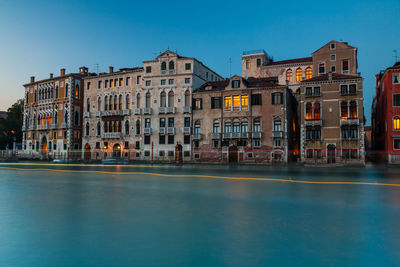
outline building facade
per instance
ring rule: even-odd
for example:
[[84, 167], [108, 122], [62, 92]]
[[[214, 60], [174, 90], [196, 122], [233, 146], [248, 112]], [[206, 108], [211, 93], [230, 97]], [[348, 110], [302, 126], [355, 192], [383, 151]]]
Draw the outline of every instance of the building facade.
[[31, 77], [30, 83], [24, 85], [25, 89], [23, 121], [23, 154], [28, 157], [33, 158], [58, 158], [69, 159], [80, 158], [80, 154], [82, 141], [82, 136], [83, 78], [90, 75], [87, 68], [81, 67], [78, 73], [65, 74], [65, 69], [60, 69], [60, 75], [55, 77], [51, 73], [49, 78], [35, 82], [35, 77]]
[[384, 161], [391, 163], [400, 163], [400, 62], [397, 63], [376, 75], [376, 95], [373, 102], [372, 109], [372, 146], [377, 160]]
[[251, 78], [245, 79], [239, 76], [234, 76], [229, 79], [216, 82], [208, 82], [193, 93], [193, 157], [194, 161], [211, 162], [234, 162], [285, 163], [295, 158], [296, 143], [297, 115], [296, 117], [297, 103], [290, 89], [283, 85], [279, 85], [276, 78]]

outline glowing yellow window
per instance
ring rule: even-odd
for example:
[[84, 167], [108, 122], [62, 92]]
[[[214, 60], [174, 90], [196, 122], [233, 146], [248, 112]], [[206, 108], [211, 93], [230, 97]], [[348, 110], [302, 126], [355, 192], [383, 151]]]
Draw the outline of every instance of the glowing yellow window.
[[224, 99], [225, 106], [225, 110], [231, 110], [232, 102], [232, 98], [230, 96], [226, 96]]
[[241, 109], [244, 110], [248, 110], [248, 96], [246, 95], [242, 95], [241, 98]]
[[233, 110], [239, 110], [240, 108], [240, 96], [233, 96]]
[[307, 69], [306, 67], [306, 79], [308, 79], [312, 78], [312, 70], [309, 66]]
[[302, 79], [302, 70], [301, 69], [297, 69], [296, 72], [296, 81], [301, 81]]
[[247, 60], [246, 63], [246, 69], [250, 69], [251, 67], [251, 65], [250, 60]]
[[393, 122], [394, 128], [394, 130], [400, 130], [400, 118], [394, 118]]

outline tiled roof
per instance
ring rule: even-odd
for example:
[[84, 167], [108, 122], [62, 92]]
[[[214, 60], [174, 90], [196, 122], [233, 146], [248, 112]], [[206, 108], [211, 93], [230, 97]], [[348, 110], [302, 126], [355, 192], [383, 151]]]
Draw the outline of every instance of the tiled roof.
[[292, 64], [301, 63], [312, 62], [312, 57], [306, 57], [302, 58], [293, 59], [278, 61], [272, 62], [268, 64], [267, 65], [267, 66], [274, 65]]
[[387, 70], [396, 69], [400, 69], [400, 61], [398, 62], [397, 62], [392, 66], [388, 68], [387, 69]]
[[[354, 79], [358, 79], [362, 77], [355, 75], [347, 75], [343, 74], [331, 73], [332, 75], [332, 80], [337, 80]], [[310, 78], [310, 79], [304, 80], [301, 82], [313, 82], [324, 81], [329, 80], [329, 74], [323, 74], [318, 76]]]

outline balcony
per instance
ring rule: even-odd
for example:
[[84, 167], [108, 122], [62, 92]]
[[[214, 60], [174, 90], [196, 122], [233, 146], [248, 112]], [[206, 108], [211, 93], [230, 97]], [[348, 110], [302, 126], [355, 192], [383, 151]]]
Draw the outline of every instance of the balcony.
[[272, 137], [275, 138], [283, 138], [283, 131], [273, 131], [272, 133]]
[[39, 130], [43, 130], [48, 129], [48, 125], [38, 125], [37, 128]]
[[159, 114], [166, 114], [166, 107], [159, 107], [158, 112], [159, 110]]
[[164, 127], [160, 127], [159, 130], [159, 134], [165, 135], [166, 133], [166, 128]]
[[125, 116], [130, 116], [131, 114], [131, 110], [129, 109], [122, 109], [124, 110], [120, 110], [122, 111], [122, 115]]
[[91, 113], [86, 111], [86, 112], [83, 113], [83, 117], [85, 118], [89, 118], [91, 115]]
[[360, 120], [357, 118], [341, 118], [340, 123], [340, 125], [358, 125], [360, 124]]
[[240, 135], [241, 140], [242, 139], [246, 139], [249, 138], [250, 134], [247, 132], [241, 132]]
[[152, 112], [152, 108], [145, 108], [144, 107], [143, 114], [147, 115], [146, 114], [150, 115], [154, 112]]
[[240, 134], [242, 133], [239, 132], [232, 132], [234, 133], [230, 133], [232, 134], [231, 138], [234, 139], [239, 139], [240, 138]]
[[167, 130], [167, 134], [171, 135], [175, 135], [176, 131], [174, 127], [168, 127]]
[[183, 134], [190, 134], [191, 132], [191, 127], [183, 127], [182, 130]]
[[142, 109], [138, 108], [137, 107], [134, 111], [135, 115], [141, 115], [142, 113]]
[[67, 123], [63, 122], [62, 124], [61, 122], [61, 127], [59, 128], [66, 129], [68, 127]]
[[106, 132], [108, 133], [103, 133], [101, 134], [101, 138], [112, 138], [110, 139], [114, 138], [114, 139], [118, 138], [118, 139], [122, 137], [122, 133], [120, 132]]
[[143, 131], [144, 134], [147, 135], [151, 135], [152, 133], [152, 128], [144, 128]]
[[221, 134], [219, 133], [212, 133], [211, 135], [212, 139], [220, 139]]
[[222, 134], [224, 140], [225, 139], [231, 139], [232, 137], [232, 133], [228, 132]]
[[101, 117], [101, 111], [96, 111], [96, 117]]
[[305, 122], [305, 126], [322, 126], [322, 120], [320, 119], [309, 119], [307, 120], [306, 118]]
[[252, 138], [255, 139], [261, 139], [262, 137], [262, 132], [253, 132], [252, 134]]
[[201, 140], [201, 134], [200, 133], [196, 133], [192, 135], [192, 140]]
[[192, 113], [192, 108], [190, 107], [183, 107], [183, 113]]
[[175, 114], [176, 112], [176, 107], [167, 107], [166, 109], [166, 113], [169, 114]]
[[56, 129], [57, 128], [57, 124], [53, 123], [54, 124], [50, 124], [50, 129]]

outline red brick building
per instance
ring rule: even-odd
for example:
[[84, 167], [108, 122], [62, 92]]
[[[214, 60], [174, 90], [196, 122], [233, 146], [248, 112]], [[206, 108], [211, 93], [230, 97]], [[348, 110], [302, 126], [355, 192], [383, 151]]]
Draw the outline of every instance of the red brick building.
[[372, 106], [372, 146], [376, 153], [377, 159], [389, 162], [390, 163], [400, 163], [400, 62], [397, 63], [376, 75], [376, 95], [374, 98]]

